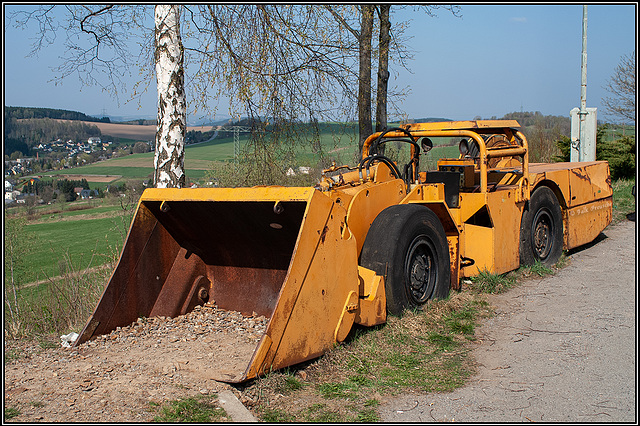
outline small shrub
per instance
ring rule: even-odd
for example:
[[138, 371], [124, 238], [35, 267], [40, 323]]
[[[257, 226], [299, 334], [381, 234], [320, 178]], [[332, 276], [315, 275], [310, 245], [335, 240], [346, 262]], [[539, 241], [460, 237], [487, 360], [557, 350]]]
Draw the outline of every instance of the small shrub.
[[5, 405], [4, 416], [4, 420], [6, 421], [11, 419], [21, 414], [21, 412], [17, 409], [13, 407], [6, 407]]
[[512, 273], [502, 274], [493, 274], [483, 269], [477, 276], [471, 278], [475, 290], [482, 293], [501, 293], [506, 291], [516, 285], [516, 280]]
[[261, 419], [265, 422], [273, 423], [277, 423], [292, 422], [296, 420], [295, 416], [287, 413], [284, 410], [267, 407], [262, 407], [260, 410]]
[[636, 164], [636, 143], [635, 136], [626, 136], [617, 140], [611, 141], [599, 141], [596, 146], [596, 160], [605, 160], [609, 162], [611, 178], [615, 180], [620, 179], [628, 179], [635, 176]]
[[202, 397], [193, 397], [171, 402], [161, 407], [161, 413], [153, 419], [156, 422], [215, 422], [219, 421], [226, 416], [226, 412], [221, 408], [216, 406], [210, 398]]
[[[613, 180], [622, 179], [628, 179], [635, 176], [636, 164], [635, 154], [636, 152], [636, 143], [635, 136], [625, 136], [612, 140], [608, 140], [605, 138], [609, 125], [598, 126], [596, 137], [596, 160], [605, 160], [609, 162], [611, 176]], [[563, 135], [562, 135], [556, 141], [556, 145], [560, 152], [560, 154], [554, 157], [555, 161], [570, 162], [571, 138]]]
[[555, 271], [551, 268], [545, 265], [538, 261], [536, 261], [533, 265], [520, 268], [522, 273], [526, 278], [532, 275], [536, 275], [539, 277], [543, 277], [553, 275]]

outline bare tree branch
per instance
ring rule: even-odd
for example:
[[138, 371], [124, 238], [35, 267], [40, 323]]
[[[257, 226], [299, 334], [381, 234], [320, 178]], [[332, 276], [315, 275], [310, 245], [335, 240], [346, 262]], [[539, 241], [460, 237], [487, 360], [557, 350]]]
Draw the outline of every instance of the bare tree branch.
[[612, 117], [621, 119], [626, 122], [630, 122], [635, 123], [636, 119], [636, 53], [634, 50], [631, 54], [622, 56], [621, 60], [607, 84], [604, 88], [612, 95], [601, 100], [605, 108], [605, 112]]

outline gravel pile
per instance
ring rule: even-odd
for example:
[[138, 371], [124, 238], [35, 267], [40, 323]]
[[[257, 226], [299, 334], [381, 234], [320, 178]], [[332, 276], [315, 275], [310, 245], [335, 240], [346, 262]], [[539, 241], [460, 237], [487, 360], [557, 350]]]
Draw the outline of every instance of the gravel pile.
[[240, 312], [222, 310], [213, 305], [204, 305], [185, 315], [174, 318], [140, 318], [136, 322], [73, 348], [44, 349], [35, 345], [28, 346], [17, 341], [5, 342], [5, 352], [17, 354], [19, 358], [5, 363], [5, 406], [15, 408], [22, 413], [11, 420], [20, 422], [43, 421], [57, 422], [66, 421], [109, 422], [153, 421], [154, 407], [164, 402], [197, 395], [218, 393], [224, 390], [231, 390], [239, 396], [239, 392], [222, 381], [231, 381], [244, 373], [268, 324], [268, 319], [262, 316], [243, 316]]
[[169, 343], [200, 341], [210, 343], [218, 337], [232, 335], [240, 342], [257, 344], [266, 330], [268, 319], [263, 316], [252, 315], [247, 317], [236, 311], [229, 311], [221, 309], [213, 304], [208, 304], [200, 306], [196, 306], [193, 311], [187, 314], [173, 318], [163, 317], [140, 318], [134, 323], [125, 327], [119, 327], [109, 334], [98, 336], [93, 340], [83, 344], [89, 347], [100, 346], [107, 348], [113, 345], [130, 344], [138, 344], [148, 347], [158, 348]]

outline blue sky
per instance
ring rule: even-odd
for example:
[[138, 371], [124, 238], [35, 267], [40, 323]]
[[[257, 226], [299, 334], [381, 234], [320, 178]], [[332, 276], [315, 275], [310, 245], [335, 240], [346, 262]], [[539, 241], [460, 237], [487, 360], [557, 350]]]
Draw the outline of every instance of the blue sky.
[[[414, 51], [414, 58], [409, 64], [412, 73], [402, 70], [392, 71], [391, 86], [409, 87], [411, 92], [400, 106], [409, 117], [441, 117], [457, 120], [498, 117], [513, 111], [539, 111], [543, 114], [569, 116], [569, 111], [580, 104], [582, 29], [582, 4], [532, 4], [494, 5], [462, 4], [460, 17], [455, 17], [445, 10], [438, 11], [437, 17], [429, 17], [408, 7], [391, 15], [394, 20], [411, 20], [407, 35], [412, 36], [408, 46]], [[157, 97], [152, 83], [150, 92], [142, 100], [142, 105], [115, 100], [95, 87], [81, 87], [73, 76], [57, 86], [50, 82], [54, 75], [50, 68], [58, 64], [61, 49], [55, 45], [41, 52], [38, 57], [27, 57], [34, 32], [14, 29], [5, 22], [3, 44], [3, 87], [4, 105], [42, 107], [74, 110], [97, 116], [104, 112], [113, 116], [155, 116]], [[601, 99], [608, 94], [603, 88], [623, 56], [634, 52], [637, 35], [635, 3], [588, 5], [587, 54], [587, 106], [599, 108], [598, 117], [602, 120]]]

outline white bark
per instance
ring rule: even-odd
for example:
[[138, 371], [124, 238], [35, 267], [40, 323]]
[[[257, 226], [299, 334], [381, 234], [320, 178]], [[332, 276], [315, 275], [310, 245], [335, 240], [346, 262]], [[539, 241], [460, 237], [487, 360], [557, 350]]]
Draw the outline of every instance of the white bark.
[[184, 88], [184, 52], [179, 29], [180, 10], [178, 5], [155, 5], [155, 57], [158, 95], [158, 120], [155, 147], [154, 165], [155, 169], [154, 178], [154, 186], [160, 188], [174, 187], [180, 188], [185, 185], [184, 156], [184, 142], [186, 131], [186, 98]]

